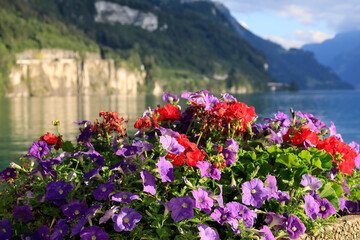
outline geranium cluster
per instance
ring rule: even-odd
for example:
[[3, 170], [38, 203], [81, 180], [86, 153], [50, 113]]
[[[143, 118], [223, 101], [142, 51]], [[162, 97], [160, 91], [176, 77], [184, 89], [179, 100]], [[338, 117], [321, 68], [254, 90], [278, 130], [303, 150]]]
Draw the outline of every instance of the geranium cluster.
[[48, 133], [33, 143], [27, 154], [0, 173], [2, 180], [0, 197], [0, 239], [20, 238], [25, 239], [194, 239], [274, 239], [279, 236], [297, 240], [302, 234], [318, 229], [341, 216], [360, 212], [360, 191], [359, 187], [360, 147], [356, 142], [345, 144], [332, 123], [330, 128], [310, 113], [290, 111], [290, 117], [279, 111], [274, 118], [266, 118], [258, 121], [254, 108], [238, 101], [230, 94], [222, 94], [219, 98], [204, 91], [183, 93], [181, 97], [189, 101], [183, 112], [178, 105], [180, 99], [177, 94], [163, 93], [164, 106], [146, 110], [135, 122], [134, 127], [137, 131], [131, 136], [127, 132], [126, 121], [115, 112], [100, 112], [101, 121], [75, 121], [81, 128], [75, 143], [64, 140], [58, 130], [58, 136]]

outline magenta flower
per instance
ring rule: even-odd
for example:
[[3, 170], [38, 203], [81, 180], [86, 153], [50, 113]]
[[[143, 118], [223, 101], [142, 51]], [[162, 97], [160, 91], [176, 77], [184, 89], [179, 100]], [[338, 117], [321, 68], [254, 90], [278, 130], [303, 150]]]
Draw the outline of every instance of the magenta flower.
[[168, 103], [170, 103], [177, 102], [179, 99], [178, 95], [169, 93], [168, 92], [164, 92], [163, 95], [163, 99], [162, 97], [163, 101], [164, 101]]
[[287, 222], [287, 230], [290, 239], [296, 239], [300, 237], [300, 235], [304, 233], [306, 229], [305, 225], [303, 224], [297, 216], [290, 215]]
[[242, 189], [243, 193], [242, 198], [242, 203], [247, 205], [251, 205], [257, 208], [260, 208], [263, 203], [263, 202], [266, 198], [267, 200], [268, 192], [264, 187], [263, 182], [259, 179], [255, 178], [250, 181], [251, 182], [246, 182], [242, 184]]
[[170, 136], [160, 136], [160, 142], [165, 150], [166, 150], [170, 153], [176, 154], [179, 155], [186, 150], [185, 149], [182, 145], [181, 145], [178, 143], [176, 139]]
[[209, 193], [206, 191], [200, 188], [201, 189], [193, 190], [192, 189], [192, 194], [195, 199], [195, 207], [200, 209], [210, 214], [212, 206], [214, 205], [214, 201], [213, 199], [209, 197]]
[[276, 198], [277, 196], [276, 192], [278, 191], [276, 177], [272, 175], [267, 175], [267, 179], [264, 185], [268, 192], [268, 196], [267, 200], [269, 201], [272, 198]]
[[111, 193], [112, 193], [115, 187], [115, 184], [108, 182], [109, 183], [101, 184], [93, 191], [94, 198], [99, 201], [102, 200], [106, 200], [110, 194]]
[[275, 240], [275, 238], [272, 233], [270, 229], [268, 228], [270, 227], [264, 226], [263, 227], [260, 231], [260, 235], [264, 238], [261, 239], [266, 240]]
[[96, 226], [92, 226], [89, 228], [84, 228], [80, 233], [81, 240], [93, 240], [95, 239], [108, 240], [109, 238], [107, 234], [107, 233], [104, 232], [101, 227]]
[[55, 182], [52, 182], [48, 183], [46, 188], [47, 190], [46, 195], [45, 193], [45, 198], [47, 201], [55, 203], [57, 205], [63, 205], [61, 204], [65, 203], [65, 198], [70, 190], [73, 188], [72, 185], [69, 184], [63, 181], [59, 181]]
[[84, 214], [87, 209], [87, 208], [86, 204], [78, 202], [80, 201], [76, 199], [72, 199], [69, 203], [61, 206], [60, 208], [65, 216], [67, 216], [69, 221], [72, 221], [77, 218], [84, 215]]
[[39, 141], [37, 142], [33, 142], [33, 143], [29, 150], [29, 155], [34, 157], [40, 160], [42, 159], [44, 155], [48, 154], [50, 151], [46, 142], [44, 141]]
[[299, 183], [302, 185], [306, 188], [310, 189], [311, 190], [316, 190], [322, 187], [322, 182], [316, 178], [311, 176], [310, 174], [304, 174], [302, 177], [302, 181]]
[[112, 206], [111, 209], [107, 210], [103, 216], [103, 218], [102, 216], [99, 220], [99, 224], [102, 224], [106, 222], [118, 211], [119, 207], [120, 206]]
[[336, 212], [336, 211], [333, 205], [325, 198], [317, 200], [318, 206], [319, 204], [319, 209], [318, 216], [322, 218], [326, 218], [330, 215], [334, 215]]
[[2, 239], [7, 240], [12, 238], [13, 234], [11, 227], [11, 224], [9, 220], [8, 219], [4, 219], [0, 221], [0, 239]]
[[121, 202], [125, 202], [123, 203], [129, 204], [131, 201], [139, 198], [139, 195], [128, 192], [120, 192], [118, 193], [117, 193], [113, 195], [112, 196], [112, 201]]
[[211, 218], [218, 222], [219, 224], [224, 225], [225, 222], [229, 222], [235, 219], [234, 215], [229, 208], [218, 207], [220, 208], [216, 208], [212, 214], [210, 215], [210, 219]]
[[124, 207], [123, 207], [118, 214], [114, 214], [112, 217], [112, 219], [114, 223], [114, 230], [118, 232], [125, 231], [129, 231], [133, 230], [137, 223], [141, 220], [142, 216], [133, 209], [132, 208]]
[[254, 222], [254, 218], [256, 218], [256, 213], [251, 210], [245, 206], [237, 202], [235, 202], [233, 201], [226, 204], [226, 206], [232, 213], [235, 218], [240, 220], [241, 219], [243, 220], [245, 225], [247, 228], [251, 228], [253, 226]]
[[25, 205], [23, 206], [15, 206], [13, 212], [13, 218], [21, 218], [24, 224], [35, 218], [29, 206]]
[[219, 235], [216, 231], [204, 224], [196, 224], [199, 230], [200, 240], [215, 240], [219, 239]]
[[168, 209], [171, 211], [171, 215], [173, 220], [176, 221], [180, 221], [184, 219], [189, 219], [193, 218], [194, 214], [194, 213], [193, 209], [195, 205], [195, 201], [188, 196], [184, 196], [186, 197], [176, 197], [171, 199], [167, 204]]
[[274, 228], [275, 230], [276, 231], [285, 230], [286, 222], [287, 219], [283, 216], [278, 214], [276, 214], [272, 212], [268, 212], [265, 219], [266, 224], [271, 228]]
[[236, 152], [238, 151], [239, 147], [239, 143], [232, 138], [228, 139], [227, 139], [225, 143], [227, 147], [231, 149]]
[[234, 151], [229, 148], [226, 148], [221, 151], [221, 152], [223, 155], [226, 162], [226, 165], [231, 165], [235, 163], [236, 157], [236, 151]]
[[305, 207], [304, 205], [306, 215], [310, 217], [313, 220], [315, 220], [319, 212], [319, 206], [317, 202], [311, 195], [308, 194], [303, 197], [305, 201]]
[[210, 177], [216, 180], [220, 180], [221, 176], [221, 171], [214, 166], [210, 163], [209, 162], [204, 160], [205, 161], [198, 161], [196, 164], [196, 165], [201, 171], [201, 177]]
[[63, 238], [67, 233], [69, 229], [66, 223], [66, 220], [62, 219], [59, 219], [56, 224], [53, 231], [50, 236], [50, 240], [59, 240], [63, 239]]
[[141, 177], [143, 181], [143, 185], [144, 187], [143, 191], [148, 192], [153, 195], [157, 194], [156, 193], [156, 191], [155, 186], [156, 188], [155, 181], [155, 177], [150, 174], [146, 168], [144, 171], [140, 172]]
[[48, 232], [50, 231], [49, 227], [45, 225], [40, 226], [36, 231], [35, 231], [31, 237], [31, 239], [36, 239], [47, 240], [51, 239], [48, 237]]
[[7, 168], [1, 172], [0, 171], [0, 175], [3, 181], [7, 181], [11, 178], [15, 178], [16, 176], [16, 170], [12, 168]]
[[158, 161], [156, 165], [158, 166], [159, 173], [162, 179], [162, 182], [167, 182], [165, 181], [172, 182], [174, 181], [173, 168], [173, 164], [170, 162], [166, 160], [164, 156], [160, 156], [160, 160]]

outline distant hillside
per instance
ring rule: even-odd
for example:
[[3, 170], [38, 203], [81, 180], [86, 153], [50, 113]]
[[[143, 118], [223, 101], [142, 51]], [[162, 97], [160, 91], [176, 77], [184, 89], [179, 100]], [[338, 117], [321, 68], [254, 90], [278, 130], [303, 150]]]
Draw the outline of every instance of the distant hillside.
[[317, 60], [321, 63], [332, 68], [343, 80], [353, 85], [358, 88], [360, 88], [360, 31], [356, 31], [352, 32], [349, 32], [337, 34], [333, 39], [330, 39], [318, 44], [308, 44], [303, 46], [302, 49], [313, 52]]
[[[79, 1], [69, 0], [0, 0], [0, 51], [6, 52], [9, 58], [14, 58], [14, 54], [26, 49], [59, 48], [82, 51], [99, 52], [103, 58], [112, 58], [119, 64], [124, 64], [131, 68], [145, 68], [146, 74], [145, 85], [138, 89], [150, 92], [154, 89], [155, 83], [159, 84], [164, 91], [174, 91], [208, 89], [215, 91], [231, 90], [235, 92], [256, 92], [268, 90], [267, 83], [274, 80], [264, 68], [267, 60], [262, 52], [254, 48], [244, 40], [240, 39], [232, 29], [224, 28], [220, 12], [209, 2], [198, 2], [190, 4], [184, 4], [179, 0], [117, 0], [107, 1], [83, 0]], [[7, 81], [0, 79], [5, 87]], [[0, 68], [6, 64], [0, 61]]]
[[240, 25], [236, 19], [232, 17], [228, 9], [218, 2], [216, 5], [220, 11], [221, 10], [224, 15], [225, 21], [228, 21], [228, 27], [234, 30], [242, 38], [258, 49], [264, 52], [269, 64], [269, 71], [273, 77], [281, 82], [296, 82], [301, 89], [345, 89], [353, 87], [349, 84], [344, 82], [328, 67], [319, 64], [312, 54], [303, 50], [295, 49], [286, 50], [279, 45], [270, 41], [262, 39]]

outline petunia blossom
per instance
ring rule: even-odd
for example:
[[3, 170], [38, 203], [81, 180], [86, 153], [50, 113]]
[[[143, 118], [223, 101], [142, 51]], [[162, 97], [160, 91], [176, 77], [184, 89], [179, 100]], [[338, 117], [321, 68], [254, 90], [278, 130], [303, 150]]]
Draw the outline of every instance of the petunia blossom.
[[36, 142], [33, 142], [33, 143], [29, 150], [29, 156], [35, 157], [36, 159], [40, 160], [42, 159], [44, 155], [48, 154], [50, 151], [46, 142], [44, 141], [40, 141]]
[[220, 208], [216, 208], [212, 214], [210, 215], [210, 219], [211, 218], [218, 222], [219, 224], [224, 225], [225, 223], [235, 219], [234, 215], [229, 208], [228, 208], [218, 207]]
[[3, 181], [7, 181], [11, 178], [17, 177], [16, 176], [16, 170], [13, 168], [7, 168], [1, 172], [0, 171], [0, 175]]
[[201, 172], [201, 177], [210, 177], [216, 180], [220, 180], [221, 176], [221, 171], [210, 163], [208, 161], [204, 160], [205, 161], [198, 161], [196, 164], [197, 167], [200, 168]]
[[268, 190], [265, 189], [263, 183], [260, 179], [255, 178], [248, 182], [243, 183], [242, 186], [243, 195], [242, 196], [242, 203], [248, 205], [254, 206], [254, 207], [258, 208], [262, 205], [264, 200], [267, 199], [268, 194]]
[[160, 156], [160, 160], [155, 164], [158, 166], [159, 173], [162, 180], [162, 182], [172, 182], [174, 181], [173, 168], [173, 164], [169, 161], [166, 160], [164, 156]]
[[160, 142], [165, 150], [170, 153], [179, 155], [186, 150], [185, 149], [182, 145], [181, 146], [178, 142], [174, 137], [168, 136], [160, 136]]
[[141, 177], [143, 182], [143, 187], [144, 187], [143, 191], [148, 192], [153, 195], [157, 194], [156, 193], [156, 191], [155, 186], [156, 188], [155, 181], [155, 177], [150, 174], [146, 168], [144, 171], [140, 172]]
[[62, 181], [52, 182], [48, 183], [46, 189], [47, 191], [45, 195], [45, 198], [47, 201], [55, 203], [57, 205], [61, 205], [65, 203], [65, 198], [70, 190], [73, 188], [72, 185], [69, 184], [61, 180]]
[[214, 230], [208, 226], [204, 224], [196, 224], [199, 230], [200, 240], [215, 240], [219, 239], [219, 234]]
[[130, 231], [134, 229], [137, 223], [141, 220], [142, 216], [133, 209], [132, 208], [124, 207], [123, 207], [118, 214], [114, 214], [112, 217], [112, 219], [114, 223], [114, 230], [118, 232], [125, 231]]
[[194, 214], [194, 210], [193, 209], [195, 205], [195, 201], [190, 197], [188, 196], [184, 196], [186, 197], [175, 197], [170, 200], [167, 204], [168, 209], [171, 211], [171, 216], [174, 221], [180, 221], [184, 219], [189, 219], [193, 218]]
[[270, 227], [264, 226], [263, 227], [260, 231], [260, 235], [264, 238], [261, 239], [266, 240], [275, 240], [275, 238], [272, 233], [270, 229], [268, 228]]
[[213, 199], [209, 197], [209, 193], [206, 191], [200, 188], [196, 190], [192, 190], [192, 194], [195, 199], [195, 207], [200, 209], [210, 214], [212, 206], [214, 205], [214, 201]]
[[103, 231], [101, 227], [96, 226], [92, 226], [89, 228], [85, 228], [81, 230], [80, 234], [81, 240], [93, 240], [95, 239], [108, 240], [109, 238], [106, 232]]
[[285, 230], [286, 226], [286, 219], [284, 216], [277, 214], [276, 214], [272, 212], [267, 212], [266, 215], [265, 221], [268, 226], [275, 229], [275, 231]]
[[21, 218], [24, 224], [35, 218], [29, 206], [25, 205], [23, 206], [15, 206], [13, 210], [13, 218]]
[[101, 184], [93, 191], [94, 198], [99, 201], [102, 200], [106, 200], [110, 194], [111, 193], [114, 191], [115, 185], [115, 184], [108, 182], [109, 183]]
[[332, 204], [325, 198], [317, 200], [318, 206], [319, 204], [319, 209], [318, 216], [321, 218], [326, 218], [331, 215], [334, 215], [336, 212], [336, 210]]
[[316, 178], [311, 176], [310, 174], [304, 174], [302, 177], [302, 181], [299, 183], [302, 185], [306, 188], [310, 190], [316, 190], [322, 187], [322, 182]]
[[5, 239], [3, 240], [11, 239], [13, 235], [13, 232], [11, 228], [11, 222], [7, 219], [3, 219], [1, 220], [0, 221], [0, 239]]
[[304, 205], [306, 215], [311, 218], [314, 222], [320, 210], [319, 207], [318, 203], [315, 200], [310, 194], [308, 194], [303, 197], [305, 201], [305, 207]]
[[296, 239], [300, 237], [300, 235], [304, 233], [306, 229], [305, 225], [303, 224], [297, 216], [290, 215], [287, 222], [287, 230], [290, 239]]
[[117, 193], [116, 192], [113, 196], [112, 194], [112, 201], [121, 202], [128, 204], [133, 200], [140, 198], [139, 197], [139, 195], [128, 192], [121, 192]]

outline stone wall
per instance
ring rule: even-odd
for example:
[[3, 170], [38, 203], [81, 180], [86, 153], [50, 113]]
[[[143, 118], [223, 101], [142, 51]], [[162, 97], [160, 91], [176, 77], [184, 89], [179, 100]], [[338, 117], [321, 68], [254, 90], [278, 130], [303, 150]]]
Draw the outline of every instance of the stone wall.
[[84, 95], [93, 94], [120, 94], [135, 95], [138, 91], [138, 85], [144, 84], [144, 80], [146, 75], [145, 71], [135, 70], [131, 71], [125, 68], [117, 67], [114, 61], [101, 59], [98, 54], [91, 53], [87, 54], [82, 61], [78, 54], [74, 52], [54, 49], [45, 49], [43, 50], [29, 50], [17, 55], [16, 66], [12, 68], [10, 73], [11, 91], [7, 95], [8, 97], [19, 96], [58, 96], [84, 94]]

